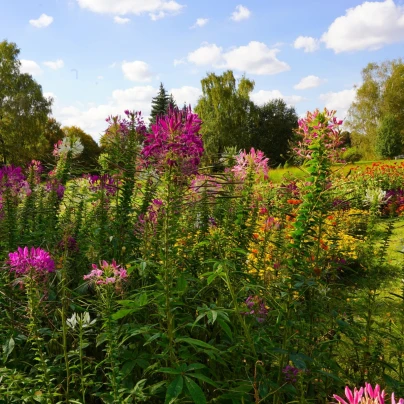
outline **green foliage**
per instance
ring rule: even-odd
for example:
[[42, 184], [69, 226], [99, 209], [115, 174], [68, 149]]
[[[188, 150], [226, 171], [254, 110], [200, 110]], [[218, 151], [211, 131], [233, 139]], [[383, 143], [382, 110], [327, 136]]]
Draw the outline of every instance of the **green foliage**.
[[196, 105], [195, 110], [204, 122], [202, 131], [207, 158], [210, 163], [216, 163], [226, 147], [248, 148], [251, 144], [251, 135], [246, 128], [251, 127], [248, 123], [254, 110], [254, 105], [249, 97], [254, 88], [254, 82], [243, 76], [237, 83], [232, 71], [229, 70], [220, 75], [213, 73], [209, 73], [206, 78], [201, 80], [202, 90], [202, 96]]
[[350, 163], [354, 163], [362, 159], [362, 156], [356, 147], [353, 147], [349, 148], [343, 153], [342, 158], [345, 162]]
[[51, 109], [52, 100], [43, 97], [41, 86], [28, 74], [24, 74], [20, 72], [19, 50], [15, 44], [4, 41], [0, 43], [0, 152], [3, 163], [23, 164], [33, 159], [40, 158], [43, 150], [46, 146], [46, 139], [43, 134]]
[[362, 84], [357, 90], [356, 97], [349, 110], [348, 119], [347, 123], [352, 133], [353, 146], [357, 146], [366, 159], [374, 158], [377, 154], [376, 145], [378, 136], [377, 132], [380, 123], [385, 116], [392, 115], [397, 119], [398, 131], [401, 132], [404, 128], [404, 123], [401, 112], [404, 106], [404, 100], [403, 96], [404, 86], [403, 71], [404, 67], [403, 62], [399, 60], [386, 61], [380, 64], [374, 63], [369, 63], [367, 67], [362, 70]]
[[[267, 172], [265, 156], [255, 153], [238, 153], [234, 147], [225, 149], [223, 173], [186, 175], [181, 169], [182, 162], [170, 148], [168, 158], [144, 163], [144, 128], [130, 112], [124, 122], [116, 117], [110, 120], [108, 154], [102, 154], [99, 177], [71, 177], [72, 154], [60, 154], [52, 174], [40, 173], [34, 165], [26, 172], [28, 184], [18, 182], [18, 189], [1, 185], [0, 259], [5, 263], [0, 273], [0, 401], [7, 403], [177, 403], [324, 403], [348, 385], [379, 382], [399, 394], [404, 392], [403, 290], [401, 261], [389, 262], [392, 249], [403, 249], [391, 243], [402, 238], [402, 218], [384, 217], [386, 201], [383, 191], [400, 188], [404, 177], [404, 166], [398, 163], [390, 168], [376, 164], [356, 173], [332, 164], [340, 133], [331, 113], [317, 111], [306, 119], [307, 129], [298, 129], [302, 156], [310, 157], [300, 170], [305, 177], [291, 176], [273, 184], [274, 171]], [[9, 271], [8, 254], [19, 246], [41, 246], [50, 252], [56, 264], [56, 271], [39, 280]], [[111, 269], [109, 281], [97, 283], [82, 279], [92, 269], [103, 268], [115, 259], [127, 276], [118, 280]], [[57, 178], [67, 187], [63, 198], [49, 184]]]
[[376, 150], [380, 157], [385, 158], [391, 158], [398, 155], [402, 153], [403, 147], [403, 138], [399, 128], [399, 124], [397, 120], [394, 116], [390, 115], [385, 115], [381, 121], [377, 131]]
[[282, 99], [277, 99], [255, 108], [257, 117], [255, 122], [252, 123], [253, 126], [252, 131], [251, 146], [264, 152], [267, 157], [269, 157], [271, 166], [276, 166], [285, 162], [288, 158], [289, 148], [294, 136], [294, 132], [297, 127], [298, 117], [294, 107], [288, 107]]

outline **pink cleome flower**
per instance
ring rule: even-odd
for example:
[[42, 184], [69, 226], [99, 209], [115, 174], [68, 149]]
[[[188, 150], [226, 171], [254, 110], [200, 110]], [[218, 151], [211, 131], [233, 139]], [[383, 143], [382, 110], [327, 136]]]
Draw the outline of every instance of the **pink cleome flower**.
[[[380, 386], [376, 385], [374, 390], [370, 383], [365, 383], [365, 387], [361, 387], [358, 391], [355, 387], [353, 391], [346, 385], [345, 392], [346, 400], [337, 395], [332, 396], [341, 404], [385, 404], [385, 390], [381, 391]], [[404, 404], [404, 399], [400, 398], [397, 402], [395, 398], [394, 393], [392, 393], [391, 398], [391, 404]]]
[[235, 174], [235, 176], [241, 180], [245, 180], [249, 171], [249, 170], [253, 170], [258, 176], [268, 179], [268, 163], [269, 159], [265, 157], [265, 155], [262, 151], [252, 148], [248, 154], [245, 150], [241, 152], [235, 157], [236, 161], [236, 165], [230, 170]]
[[117, 264], [115, 260], [110, 263], [104, 260], [100, 262], [99, 268], [96, 264], [92, 264], [92, 268], [91, 272], [83, 277], [84, 280], [88, 280], [92, 283], [98, 285], [102, 285], [115, 284], [126, 280], [128, 276], [126, 269], [123, 268]]

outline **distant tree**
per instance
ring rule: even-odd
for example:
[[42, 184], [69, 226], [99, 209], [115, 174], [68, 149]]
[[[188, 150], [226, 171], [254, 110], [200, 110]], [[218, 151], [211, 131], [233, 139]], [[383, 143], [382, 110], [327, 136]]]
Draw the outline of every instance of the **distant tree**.
[[171, 93], [168, 99], [168, 108], [178, 109], [177, 103], [176, 102], [172, 94], [173, 93]]
[[84, 149], [80, 156], [77, 159], [77, 164], [81, 168], [85, 169], [90, 170], [96, 167], [98, 158], [101, 152], [101, 149], [91, 136], [85, 133], [81, 128], [74, 126], [64, 127], [62, 129], [65, 136], [69, 137], [78, 138], [81, 142], [84, 147]]
[[201, 81], [202, 87], [202, 94], [195, 108], [203, 122], [202, 131], [207, 157], [210, 163], [217, 162], [226, 147], [247, 148], [250, 144], [250, 136], [247, 129], [251, 113], [254, 108], [254, 105], [249, 97], [254, 88], [254, 82], [243, 76], [237, 83], [232, 71], [228, 70], [221, 75], [211, 73]]
[[162, 82], [160, 85], [159, 91], [156, 97], [152, 98], [152, 102], [151, 117], [150, 122], [155, 124], [157, 116], [165, 115], [167, 111], [169, 106], [169, 102], [170, 98], [167, 93]]
[[391, 115], [387, 115], [383, 117], [383, 118], [378, 128], [377, 133], [376, 150], [379, 156], [383, 158], [390, 158], [399, 155], [402, 151], [403, 147], [403, 143], [397, 119]]
[[298, 117], [294, 108], [289, 106], [281, 99], [276, 99], [270, 101], [262, 106], [256, 107], [256, 116], [255, 125], [253, 122], [251, 143], [252, 147], [263, 151], [270, 160], [269, 164], [273, 166], [286, 162], [290, 143], [294, 136], [294, 131], [298, 125]]
[[20, 62], [18, 58], [20, 51], [16, 45], [3, 40], [0, 44], [0, 155], [3, 163], [23, 164], [35, 158], [39, 158], [46, 142], [43, 132], [51, 110], [52, 100], [44, 97], [41, 86], [28, 74], [20, 73]]
[[362, 85], [357, 90], [355, 99], [348, 112], [347, 127], [351, 130], [353, 146], [358, 146], [367, 159], [373, 157], [377, 154], [376, 148], [376, 144], [378, 136], [377, 132], [380, 124], [384, 116], [388, 115], [392, 115], [398, 120], [397, 124], [401, 131], [404, 127], [404, 120], [403, 116], [404, 104], [404, 66], [402, 60], [394, 60], [381, 63], [369, 63], [362, 71]]
[[46, 141], [41, 158], [41, 160], [47, 161], [51, 160], [52, 153], [54, 149], [55, 144], [60, 140], [62, 140], [65, 136], [60, 123], [56, 119], [52, 118], [48, 118], [44, 128], [43, 136], [45, 137]]
[[343, 147], [348, 148], [350, 148], [352, 145], [351, 133], [350, 132], [345, 130], [346, 131], [342, 131], [340, 135], [341, 140], [343, 143]]
[[393, 116], [396, 119], [398, 127], [403, 137], [404, 137], [404, 63], [395, 63], [392, 67], [391, 73], [387, 80], [386, 80], [383, 97], [383, 102], [382, 109], [384, 114]]

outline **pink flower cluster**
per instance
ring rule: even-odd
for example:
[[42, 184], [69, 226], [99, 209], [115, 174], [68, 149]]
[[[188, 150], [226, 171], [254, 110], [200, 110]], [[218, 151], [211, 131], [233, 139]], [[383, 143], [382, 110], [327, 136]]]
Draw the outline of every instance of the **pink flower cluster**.
[[64, 185], [60, 182], [60, 180], [55, 177], [50, 176], [48, 181], [46, 182], [45, 187], [45, 191], [49, 193], [53, 192], [57, 195], [58, 199], [62, 199], [64, 195], [65, 189]]
[[142, 135], [146, 134], [146, 127], [140, 112], [125, 110], [124, 112], [127, 117], [115, 116], [111, 116], [106, 119], [106, 121], [109, 125], [106, 131], [107, 136], [110, 133], [114, 133], [118, 135], [119, 140], [124, 141], [128, 136], [131, 130], [132, 130]]
[[246, 299], [245, 304], [247, 308], [247, 311], [241, 314], [252, 316], [256, 318], [256, 319], [259, 323], [263, 323], [265, 320], [268, 314], [268, 310], [263, 299], [258, 296], [250, 296]]
[[[337, 395], [332, 396], [341, 404], [385, 404], [385, 390], [381, 391], [380, 386], [376, 385], [374, 389], [369, 383], [365, 383], [365, 387], [361, 387], [358, 391], [355, 387], [354, 391], [351, 391], [347, 385], [345, 389], [345, 394], [348, 401], [344, 400], [344, 399]], [[404, 404], [404, 399], [400, 398], [397, 402], [393, 392], [391, 398], [391, 404]]]
[[25, 176], [22, 171], [21, 167], [16, 167], [9, 165], [0, 168], [0, 194], [2, 194], [9, 190], [13, 196], [18, 196], [22, 192], [28, 195], [31, 193], [30, 188]]
[[135, 227], [135, 233], [139, 234], [143, 234], [148, 225], [153, 233], [156, 231], [156, 227], [158, 220], [159, 215], [164, 212], [164, 204], [162, 200], [158, 199], [153, 199], [151, 203], [148, 207], [146, 212], [144, 215], [143, 213], [138, 216], [138, 221]]
[[104, 260], [100, 262], [99, 268], [96, 264], [92, 264], [92, 268], [91, 272], [83, 277], [84, 280], [88, 280], [96, 285], [100, 285], [117, 284], [127, 279], [128, 275], [126, 270], [117, 264], [114, 259], [110, 264]]
[[342, 120], [338, 120], [335, 116], [336, 111], [324, 109], [323, 113], [318, 110], [312, 112], [308, 112], [306, 117], [299, 120], [299, 126], [297, 133], [300, 138], [294, 150], [296, 155], [305, 159], [310, 159], [315, 150], [312, 146], [315, 141], [321, 140], [327, 152], [329, 158], [334, 161], [338, 161], [340, 153], [346, 150], [341, 147], [344, 142], [340, 135], [340, 129], [339, 129], [343, 122]]
[[196, 174], [204, 150], [202, 138], [199, 132], [202, 123], [197, 114], [192, 113], [190, 106], [187, 110], [170, 109], [166, 116], [157, 117], [156, 123], [151, 128], [151, 132], [146, 135], [142, 154], [145, 159], [147, 165], [153, 165], [159, 170], [163, 170], [168, 166], [175, 166], [179, 167], [181, 172], [186, 175]]
[[21, 248], [19, 246], [16, 252], [9, 253], [9, 257], [8, 264], [10, 267], [11, 271], [15, 272], [16, 275], [25, 275], [32, 271], [39, 275], [46, 275], [47, 273], [51, 273], [55, 271], [55, 264], [53, 260], [48, 252], [38, 247], [38, 248], [33, 247], [30, 249], [27, 247]]
[[250, 170], [252, 170], [257, 176], [261, 178], [268, 179], [268, 163], [269, 159], [265, 157], [265, 155], [262, 151], [252, 148], [248, 154], [245, 150], [241, 152], [235, 157], [236, 161], [236, 164], [231, 170], [239, 180], [245, 180]]
[[104, 175], [87, 175], [85, 176], [87, 179], [89, 183], [89, 188], [91, 192], [97, 192], [101, 190], [105, 190], [106, 194], [110, 196], [111, 196], [115, 195], [117, 190], [117, 186], [114, 179], [111, 175], [107, 174], [102, 174]]
[[33, 177], [33, 180], [35, 184], [40, 184], [41, 180], [41, 174], [43, 173], [44, 169], [41, 162], [36, 160], [32, 160], [28, 167], [28, 169], [30, 173]]

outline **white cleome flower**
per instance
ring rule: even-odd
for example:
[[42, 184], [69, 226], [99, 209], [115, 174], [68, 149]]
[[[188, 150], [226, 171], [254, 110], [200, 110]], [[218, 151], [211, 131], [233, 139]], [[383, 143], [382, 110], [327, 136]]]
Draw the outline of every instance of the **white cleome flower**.
[[380, 188], [370, 188], [366, 190], [366, 194], [364, 199], [365, 203], [372, 205], [380, 205], [384, 200], [386, 195], [386, 191], [384, 191]]

